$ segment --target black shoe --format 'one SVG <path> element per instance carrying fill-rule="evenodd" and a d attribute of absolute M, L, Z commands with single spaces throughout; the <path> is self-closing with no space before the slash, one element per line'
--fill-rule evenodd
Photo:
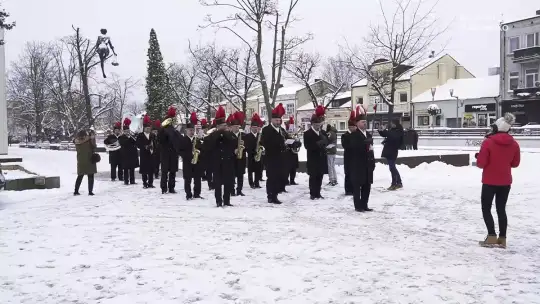
<path fill-rule="evenodd" d="M 72 194 L 75 196 L 77 196 L 81 194 L 77 191 L 76 191 Z"/>
<path fill-rule="evenodd" d="M 347 192 L 346 191 L 345 196 L 351 196 L 354 194 L 351 192 Z"/>
<path fill-rule="evenodd" d="M 315 196 L 310 196 L 311 201 L 312 200 L 316 200 L 318 198 Z"/>
<path fill-rule="evenodd" d="M 235 197 L 236 195 L 236 193 L 232 192 L 230 195 L 231 197 Z"/>
<path fill-rule="evenodd" d="M 186 200 L 190 200 L 194 197 L 192 195 L 186 195 Z"/>
<path fill-rule="evenodd" d="M 229 203 L 225 203 L 224 206 L 230 207 L 234 206 L 233 205 Z"/>
<path fill-rule="evenodd" d="M 278 199 L 277 198 L 273 200 L 273 204 L 282 204 L 282 202 Z"/>
<path fill-rule="evenodd" d="M 326 199 L 322 196 L 320 195 L 316 198 L 319 199 Z"/>
<path fill-rule="evenodd" d="M 216 207 L 218 208 L 222 208 L 224 206 L 222 204 L 218 203 Z"/>
<path fill-rule="evenodd" d="M 355 209 L 356 212 L 363 212 L 366 210 L 360 209 Z"/>
<path fill-rule="evenodd" d="M 146 189 L 148 188 L 148 185 L 144 184 L 146 185 L 143 185 L 143 188 Z"/>
<path fill-rule="evenodd" d="M 113 181 L 113 182 L 117 180 L 114 178 L 112 178 L 111 181 Z"/>
<path fill-rule="evenodd" d="M 92 192 L 89 192 L 88 194 L 89 196 L 93 196 L 96 195 Z"/>
<path fill-rule="evenodd" d="M 124 182 L 124 185 L 129 185 L 129 182 Z"/>
<path fill-rule="evenodd" d="M 237 195 L 240 196 L 245 196 L 245 193 L 244 195 L 242 191 L 237 191 Z"/>
<path fill-rule="evenodd" d="M 138 183 L 134 182 L 130 182 L 130 185 L 136 185 Z"/>
<path fill-rule="evenodd" d="M 375 211 L 373 209 L 369 208 L 365 207 L 367 208 L 362 209 L 367 212 L 370 212 Z"/>
<path fill-rule="evenodd" d="M 148 188 L 154 188 L 156 187 L 152 185 L 148 185 Z"/>
<path fill-rule="evenodd" d="M 205 199 L 199 195 L 195 195 L 194 197 L 193 195 L 193 198 L 198 199 Z"/>
<path fill-rule="evenodd" d="M 174 189 L 170 189 L 168 192 L 172 194 L 176 194 L 177 193 Z"/>

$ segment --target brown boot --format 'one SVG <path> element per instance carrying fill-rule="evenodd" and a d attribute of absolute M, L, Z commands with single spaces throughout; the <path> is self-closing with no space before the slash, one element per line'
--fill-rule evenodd
<path fill-rule="evenodd" d="M 479 245 L 485 247 L 492 247 L 498 245 L 497 235 L 488 235 L 485 239 L 484 241 L 479 241 Z"/>
<path fill-rule="evenodd" d="M 498 243 L 500 247 L 505 248 L 506 248 L 506 237 L 499 237 L 497 241 L 497 243 Z"/>

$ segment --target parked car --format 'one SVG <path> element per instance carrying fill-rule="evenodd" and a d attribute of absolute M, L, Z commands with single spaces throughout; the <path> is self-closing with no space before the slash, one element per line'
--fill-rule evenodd
<path fill-rule="evenodd" d="M 4 175 L 3 175 L 1 167 L 0 168 L 0 191 L 4 189 L 6 184 L 6 181 Z"/>

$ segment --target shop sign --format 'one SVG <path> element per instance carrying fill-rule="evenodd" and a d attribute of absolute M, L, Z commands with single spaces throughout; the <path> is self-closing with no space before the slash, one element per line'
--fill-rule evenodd
<path fill-rule="evenodd" d="M 465 112 L 495 112 L 496 110 L 496 108 L 495 103 L 489 103 L 487 104 L 481 104 L 469 105 L 465 105 Z"/>

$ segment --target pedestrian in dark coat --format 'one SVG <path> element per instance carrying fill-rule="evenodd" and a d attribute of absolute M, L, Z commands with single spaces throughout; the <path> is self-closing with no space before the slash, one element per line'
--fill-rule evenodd
<path fill-rule="evenodd" d="M 285 142 L 288 138 L 287 132 L 281 127 L 282 123 L 282 116 L 286 113 L 281 103 L 272 110 L 272 118 L 270 124 L 266 126 L 262 129 L 262 143 L 265 152 L 266 172 L 267 175 L 266 188 L 268 203 L 275 204 L 280 204 L 282 203 L 278 198 L 278 194 L 283 191 L 283 182 L 286 175 L 286 156 L 287 146 Z"/>
<path fill-rule="evenodd" d="M 121 122 L 116 122 L 113 128 L 113 134 L 108 135 L 104 142 L 108 151 L 109 155 L 110 172 L 111 180 L 115 182 L 118 172 L 118 179 L 123 182 L 123 171 L 121 167 L 121 159 L 120 144 L 118 139 L 121 134 Z"/>
<path fill-rule="evenodd" d="M 323 106 L 318 106 L 311 118 L 311 128 L 304 132 L 304 145 L 307 151 L 307 172 L 309 176 L 309 181 L 310 197 L 312 200 L 319 199 L 323 199 L 321 194 L 322 182 L 324 175 L 328 173 L 327 154 L 327 147 L 329 143 L 328 137 L 321 128 L 324 121 L 325 110 Z"/>
<path fill-rule="evenodd" d="M 398 151 L 402 145 L 403 141 L 404 133 L 403 128 L 398 120 L 393 120 L 389 129 L 384 130 L 380 129 L 379 132 L 380 136 L 384 137 L 384 145 L 381 156 L 386 159 L 390 170 L 392 179 L 391 184 L 388 190 L 394 190 L 399 189 L 403 187 L 401 177 L 398 170 L 397 171 L 396 162 L 398 155 Z"/>
<path fill-rule="evenodd" d="M 350 176 L 353 189 L 353 198 L 355 210 L 358 212 L 373 211 L 368 207 L 371 185 L 373 182 L 373 174 L 375 167 L 375 160 L 373 150 L 373 139 L 371 134 L 367 131 L 366 110 L 358 105 L 355 119 L 357 123 L 357 131 L 350 133 L 348 146 L 350 150 L 350 158 L 348 162 Z"/>
<path fill-rule="evenodd" d="M 199 137 L 195 133 L 195 128 L 198 122 L 197 115 L 193 112 L 191 115 L 190 120 L 185 126 L 185 136 L 182 137 L 180 141 L 180 154 L 182 158 L 182 170 L 184 182 L 184 187 L 186 195 L 186 199 L 189 200 L 196 198 L 201 199 L 201 186 L 202 176 L 204 172 L 204 164 L 201 163 L 201 158 L 202 142 Z M 197 154 L 194 164 L 195 153 Z M 193 183 L 193 192 L 192 189 L 192 181 Z"/>
<path fill-rule="evenodd" d="M 74 195 L 80 195 L 79 191 L 84 175 L 87 175 L 88 181 L 88 195 L 93 196 L 94 176 L 97 172 L 97 167 L 96 163 L 92 161 L 93 156 L 96 146 L 94 133 L 88 135 L 88 131 L 82 130 L 77 133 L 77 137 L 73 140 L 76 148 L 77 156 L 77 176 L 76 180 L 75 185 Z"/>
<path fill-rule="evenodd" d="M 234 113 L 233 117 L 230 123 L 231 125 L 231 131 L 233 139 L 235 140 L 237 144 L 235 150 L 236 159 L 234 160 L 235 164 L 236 192 L 232 191 L 231 196 L 246 196 L 243 192 L 243 188 L 244 176 L 246 168 L 247 162 L 247 153 L 245 148 L 245 144 L 244 140 L 246 135 L 241 128 L 244 124 L 245 117 L 243 113 L 238 111 Z"/>
<path fill-rule="evenodd" d="M 335 161 L 337 153 L 337 130 L 329 124 L 328 124 L 326 129 L 326 133 L 328 137 L 330 147 L 327 150 L 327 163 L 328 169 L 329 181 L 328 185 L 332 186 L 336 186 L 338 184 L 337 179 L 337 173 L 335 169 Z"/>
<path fill-rule="evenodd" d="M 298 153 L 302 145 L 301 141 L 297 137 L 294 128 L 294 116 L 290 116 L 288 121 L 285 122 L 285 126 L 288 133 L 290 139 L 296 139 L 293 143 L 287 145 L 286 158 L 286 162 L 287 170 L 285 175 L 284 186 L 284 190 L 286 185 L 298 185 L 295 181 L 297 170 L 299 166 L 299 162 Z"/>
<path fill-rule="evenodd" d="M 173 107 L 169 107 L 166 118 L 162 123 L 161 128 L 158 133 L 158 139 L 160 146 L 161 173 L 160 186 L 163 194 L 167 193 L 176 193 L 175 188 L 175 182 L 176 174 L 179 169 L 180 135 L 176 130 L 173 125 L 176 114 L 176 109 Z"/>
<path fill-rule="evenodd" d="M 216 112 L 216 129 L 209 135 L 207 137 L 209 151 L 213 151 L 210 158 L 213 177 L 213 183 L 216 202 L 217 207 L 228 206 L 233 206 L 230 202 L 231 192 L 234 187 L 234 179 L 235 151 L 237 144 L 232 135 L 232 133 L 226 130 L 225 112 L 221 105 Z"/>
<path fill-rule="evenodd" d="M 143 184 L 143 188 L 155 188 L 153 185 L 155 170 L 154 160 L 155 146 L 155 135 L 151 133 L 152 123 L 148 115 L 145 115 L 143 119 L 143 132 L 138 134 L 136 139 L 136 143 L 139 150 L 140 162 L 140 172 L 142 176 Z"/>
<path fill-rule="evenodd" d="M 410 132 L 412 132 L 412 142 L 413 150 L 418 150 L 418 144 L 419 136 L 417 131 L 411 128 Z"/>
<path fill-rule="evenodd" d="M 130 185 L 136 184 L 135 179 L 135 169 L 139 167 L 139 159 L 136 141 L 136 138 L 132 136 L 130 129 L 129 129 L 131 122 L 130 118 L 125 118 L 123 125 L 123 134 L 119 137 L 119 141 L 121 146 L 120 153 L 121 151 L 121 157 L 122 167 L 124 175 L 124 185 L 132 184 Z"/>
<path fill-rule="evenodd" d="M 152 131 L 154 142 L 154 150 L 152 156 L 153 154 L 154 168 L 154 178 L 157 179 L 159 178 L 160 166 L 161 162 L 160 157 L 161 151 L 159 142 L 158 138 L 158 134 L 161 127 L 161 122 L 158 118 L 153 122 Z"/>
<path fill-rule="evenodd" d="M 352 153 L 352 149 L 350 143 L 351 134 L 356 131 L 357 132 L 355 111 L 351 111 L 350 117 L 348 123 L 348 130 L 341 137 L 341 144 L 344 151 L 344 168 L 345 178 L 344 182 L 345 190 L 345 195 L 349 196 L 353 196 L 353 190 L 351 178 L 351 167 L 350 163 L 353 156 Z"/>
<path fill-rule="evenodd" d="M 254 113 L 251 119 L 250 130 L 251 132 L 245 135 L 244 140 L 247 156 L 248 180 L 249 185 L 253 189 L 257 188 L 261 188 L 260 183 L 261 178 L 262 180 L 262 169 L 263 171 L 262 157 L 257 161 L 256 157 L 259 152 L 258 149 L 262 150 L 261 134 L 259 131 L 259 126 L 261 121 L 259 115 L 256 113 Z"/>

